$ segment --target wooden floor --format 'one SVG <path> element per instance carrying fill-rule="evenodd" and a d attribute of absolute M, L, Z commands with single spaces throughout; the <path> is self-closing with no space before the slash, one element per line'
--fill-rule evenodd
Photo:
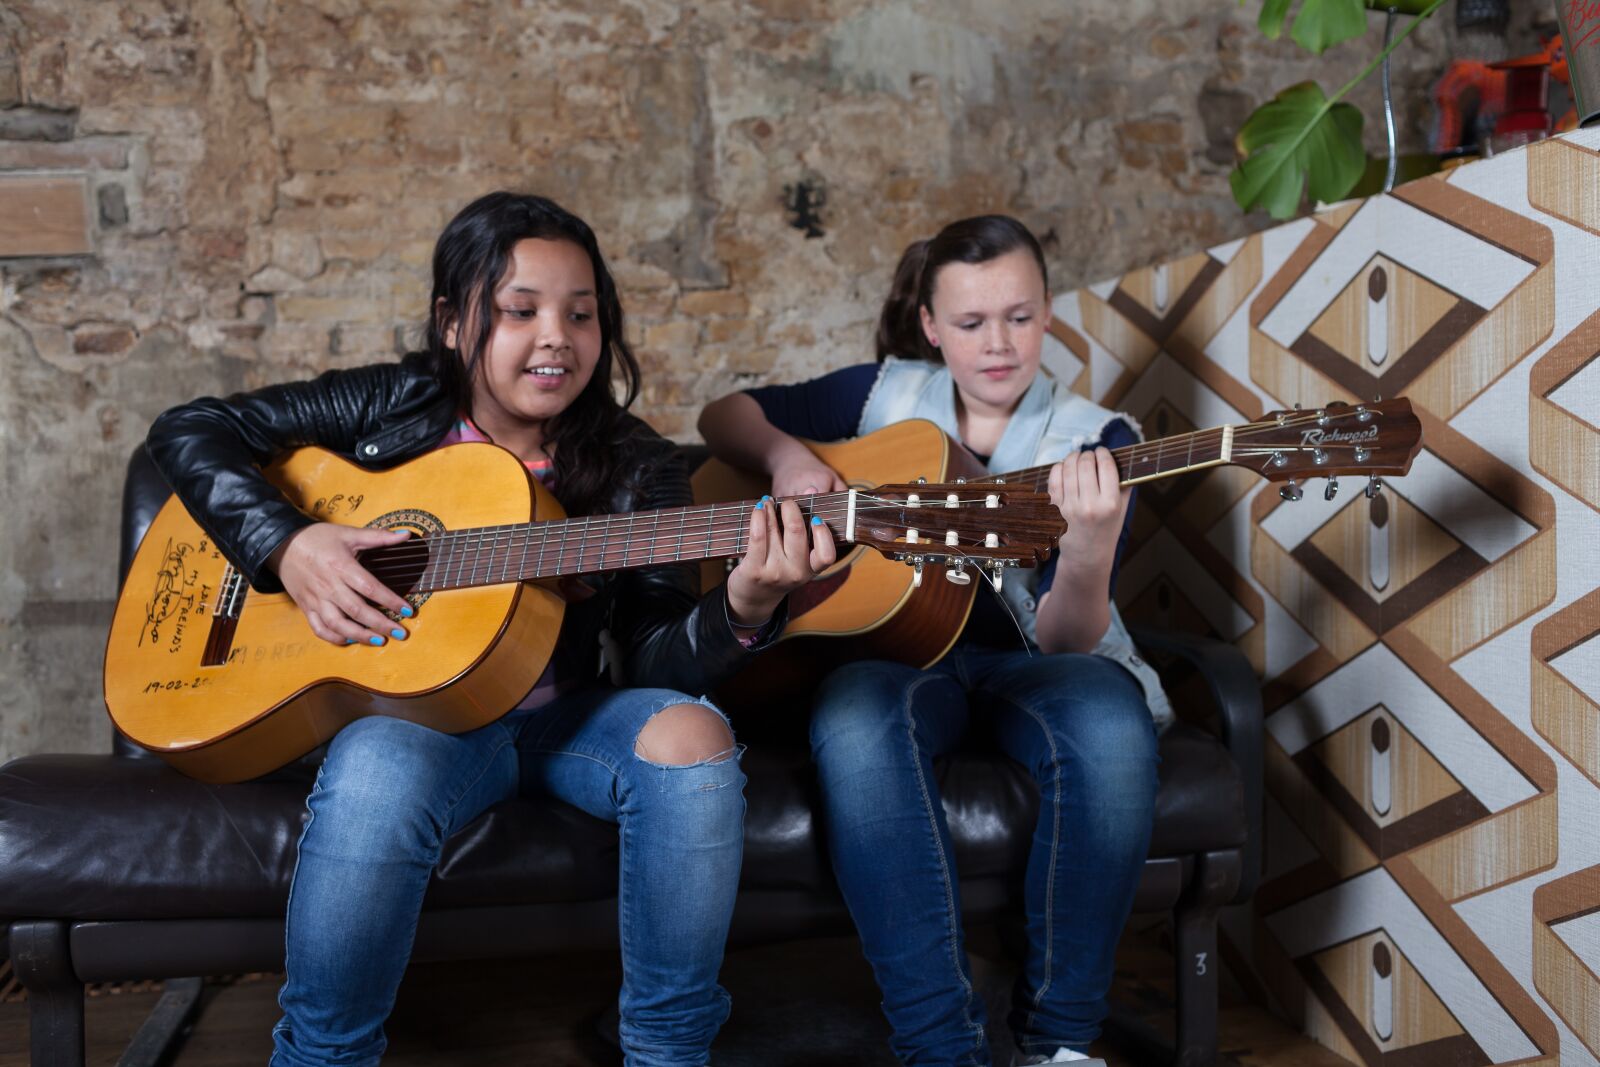
<path fill-rule="evenodd" d="M 391 1067 L 434 1067 L 447 1064 L 617 1067 L 621 1056 L 599 1037 L 596 1023 L 616 997 L 617 961 L 609 954 L 592 953 L 520 962 L 417 966 L 409 973 L 389 1025 Z M 826 938 L 739 950 L 727 957 L 721 981 L 734 996 L 733 1014 L 714 1047 L 713 1067 L 894 1067 L 875 986 L 853 938 Z M 174 1067 L 260 1067 L 268 1058 L 279 976 L 257 976 L 207 987 L 205 1008 L 192 1035 L 173 1062 Z M 1259 1008 L 1226 997 L 1222 1017 L 1222 1062 L 1249 1067 L 1347 1067 L 1347 1063 Z M 1130 933 L 1119 949 L 1116 1000 L 1133 1008 L 1154 1027 L 1170 1029 L 1171 959 L 1158 930 Z M 110 1066 L 158 996 L 155 991 L 127 991 L 88 998 L 89 1064 Z M 989 1003 L 996 1064 L 1009 1065 L 1012 1047 L 1003 1021 L 1014 971 L 990 931 L 978 930 L 970 940 L 974 977 Z M 0 1067 L 17 1067 L 28 1062 L 25 1003 L 0 1003 Z M 1094 1050 L 1119 1067 L 1137 1063 L 1115 1045 L 1105 1042 Z"/>

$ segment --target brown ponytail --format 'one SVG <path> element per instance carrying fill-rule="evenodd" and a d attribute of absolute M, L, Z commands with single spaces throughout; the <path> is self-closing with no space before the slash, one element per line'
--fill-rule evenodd
<path fill-rule="evenodd" d="M 1007 215 L 987 215 L 958 220 L 946 226 L 932 239 L 913 242 L 902 255 L 880 315 L 876 339 L 877 360 L 882 362 L 888 355 L 942 362 L 938 349 L 929 344 L 922 329 L 920 311 L 924 307 L 931 309 L 937 273 L 952 261 L 973 264 L 985 263 L 1022 247 L 1029 250 L 1038 266 L 1045 289 L 1048 293 L 1048 273 L 1041 246 L 1026 225 Z"/>
<path fill-rule="evenodd" d="M 920 239 L 909 245 L 903 254 L 896 269 L 889 294 L 881 311 L 876 337 L 877 360 L 881 362 L 890 355 L 938 361 L 938 353 L 927 342 L 920 323 L 919 296 L 929 241 Z"/>

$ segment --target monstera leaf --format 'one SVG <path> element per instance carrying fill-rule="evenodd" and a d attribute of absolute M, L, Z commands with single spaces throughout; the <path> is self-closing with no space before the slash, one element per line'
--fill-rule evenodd
<path fill-rule="evenodd" d="M 1303 0 L 1291 30 L 1291 37 L 1305 49 L 1319 55 L 1329 47 L 1362 34 L 1367 28 L 1364 0 Z M 1292 0 L 1264 0 L 1258 22 L 1259 27 L 1268 38 L 1279 38 Z"/>
<path fill-rule="evenodd" d="M 1443 4 L 1446 0 L 1359 0 L 1369 7 L 1389 6 L 1401 13 L 1417 15 L 1354 78 L 1328 98 L 1317 84 L 1308 82 L 1290 87 L 1256 110 L 1236 135 L 1235 144 L 1241 161 L 1229 176 L 1234 198 L 1246 210 L 1264 206 L 1275 219 L 1287 219 L 1297 212 L 1306 183 L 1314 201 L 1331 202 L 1348 196 L 1362 175 L 1366 159 L 1361 139 L 1362 117 L 1358 110 L 1339 101 L 1381 65 L 1384 59 Z M 1277 34 L 1293 0 L 1264 0 L 1260 25 L 1271 37 Z M 1324 11 L 1346 0 L 1303 0 L 1294 35 L 1300 41 L 1299 26 L 1314 6 Z M 1306 34 L 1321 41 L 1329 32 L 1326 21 Z"/>
<path fill-rule="evenodd" d="M 1238 133 L 1235 143 L 1242 160 L 1229 178 L 1235 200 L 1246 210 L 1262 206 L 1276 219 L 1288 219 L 1298 212 L 1304 187 L 1309 183 L 1312 199 L 1328 203 L 1344 197 L 1361 177 L 1367 160 L 1361 141 L 1362 115 L 1352 104 L 1330 102 L 1316 83 L 1307 81 L 1284 90 L 1273 100 L 1257 110 Z"/>
<path fill-rule="evenodd" d="M 1429 7 L 1428 0 L 1302 0 L 1291 29 L 1291 38 L 1308 51 L 1319 55 L 1329 47 L 1363 34 L 1367 30 L 1366 9 L 1382 10 L 1395 9 L 1399 14 L 1420 15 Z M 1258 20 L 1259 29 L 1269 38 L 1276 39 L 1281 35 L 1283 26 L 1294 0 L 1263 0 Z"/>

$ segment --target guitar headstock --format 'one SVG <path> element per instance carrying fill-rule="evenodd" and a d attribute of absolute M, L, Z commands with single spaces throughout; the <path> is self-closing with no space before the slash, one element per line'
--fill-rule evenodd
<path fill-rule="evenodd" d="M 1270 412 L 1251 423 L 1233 427 L 1229 462 L 1251 470 L 1272 481 L 1288 482 L 1279 494 L 1289 501 L 1299 500 L 1303 492 L 1297 481 L 1316 476 L 1330 479 L 1324 496 L 1331 501 L 1337 490 L 1337 476 L 1368 475 L 1367 496 L 1372 497 L 1381 488 L 1380 475 L 1400 476 L 1408 472 L 1421 444 L 1421 426 L 1407 398 L 1395 398 L 1386 401 L 1352 405 L 1335 401 L 1313 410 L 1292 409 Z"/>
<path fill-rule="evenodd" d="M 969 584 L 968 564 L 989 569 L 998 589 L 1004 567 L 1040 565 L 1047 559 L 1067 525 L 1047 495 L 1002 482 L 968 482 L 961 480 L 948 483 L 885 484 L 869 491 L 851 491 L 853 523 L 845 537 L 915 567 L 915 584 L 920 584 L 924 564 L 949 566 L 946 578 L 959 585 Z"/>

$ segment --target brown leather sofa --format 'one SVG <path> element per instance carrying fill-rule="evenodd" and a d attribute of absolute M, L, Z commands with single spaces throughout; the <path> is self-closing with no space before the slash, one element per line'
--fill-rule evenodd
<path fill-rule="evenodd" d="M 14 972 L 28 991 L 34 1067 L 77 1067 L 84 1062 L 84 982 L 169 978 L 168 992 L 122 1062 L 155 1062 L 195 1006 L 200 976 L 280 969 L 283 961 L 283 914 L 313 765 L 310 760 L 256 781 L 218 786 L 190 780 L 119 739 L 110 755 L 30 755 L 0 767 L 0 920 L 7 923 Z M 1175 692 L 1208 692 L 1219 736 L 1183 723 L 1163 735 L 1155 831 L 1134 910 L 1172 913 L 1177 984 L 1176 1063 L 1203 1064 L 1216 1060 L 1217 1011 L 1216 917 L 1220 907 L 1247 899 L 1258 879 L 1261 835 L 1262 733 L 1259 687 L 1243 657 L 1229 646 L 1181 635 L 1138 631 L 1141 648 L 1180 681 Z M 414 957 L 429 960 L 520 956 L 615 944 L 615 828 L 552 800 L 519 799 L 496 806 L 450 840 L 426 900 Z M 749 785 L 745 859 L 732 936 L 737 944 L 851 930 L 816 831 L 814 784 L 801 717 L 775 717 L 768 726 L 740 726 Z M 967 751 L 940 762 L 940 783 L 955 843 L 968 922 L 1016 917 L 1037 797 L 1026 773 L 996 752 Z M 120 573 L 169 490 L 140 448 L 131 459 L 123 497 Z"/>

